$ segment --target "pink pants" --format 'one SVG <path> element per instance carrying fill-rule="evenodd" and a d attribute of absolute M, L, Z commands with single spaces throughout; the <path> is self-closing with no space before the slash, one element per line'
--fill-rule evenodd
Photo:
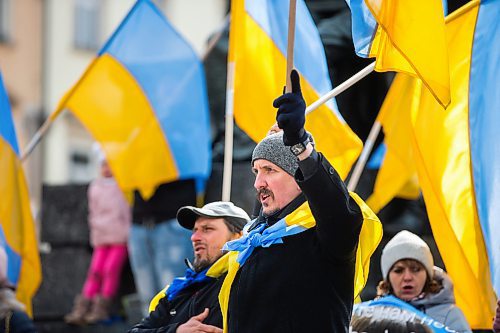
<path fill-rule="evenodd" d="M 120 282 L 121 272 L 127 258 L 127 244 L 122 244 L 118 245 L 101 246 L 94 248 L 92 256 L 91 263 L 83 289 L 83 297 L 90 299 L 99 294 L 106 298 L 113 298 L 116 294 Z"/>

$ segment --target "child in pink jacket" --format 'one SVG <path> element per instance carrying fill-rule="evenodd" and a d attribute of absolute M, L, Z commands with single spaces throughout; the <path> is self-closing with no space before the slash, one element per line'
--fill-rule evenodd
<path fill-rule="evenodd" d="M 80 325 L 94 323 L 108 318 L 110 304 L 118 289 L 122 270 L 127 258 L 127 240 L 131 222 L 131 210 L 123 194 L 117 184 L 106 161 L 102 158 L 101 167 L 101 177 L 92 181 L 88 189 L 88 201 L 89 213 L 88 220 L 90 232 L 90 239 L 93 251 L 90 267 L 81 295 L 77 295 L 72 312 L 65 316 L 65 322 Z"/>

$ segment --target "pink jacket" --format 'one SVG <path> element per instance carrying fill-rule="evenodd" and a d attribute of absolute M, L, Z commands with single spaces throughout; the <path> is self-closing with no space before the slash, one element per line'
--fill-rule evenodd
<path fill-rule="evenodd" d="M 88 219 L 90 231 L 90 240 L 93 247 L 116 244 L 126 244 L 131 223 L 131 209 L 114 178 L 98 178 L 90 183 L 88 190 L 88 195 L 89 215 Z"/>

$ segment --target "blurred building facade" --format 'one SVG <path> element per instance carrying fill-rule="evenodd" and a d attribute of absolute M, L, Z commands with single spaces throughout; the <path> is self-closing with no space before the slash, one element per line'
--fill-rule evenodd
<path fill-rule="evenodd" d="M 41 59 L 42 55 L 43 32 L 42 34 L 43 1 L 37 0 L 0 0 L 0 70 L 10 98 L 20 147 L 24 147 L 35 132 L 40 124 L 42 116 L 42 80 L 43 72 Z M 28 180 L 34 213 L 38 211 L 41 195 L 42 169 L 42 154 L 38 149 L 24 165 Z"/>

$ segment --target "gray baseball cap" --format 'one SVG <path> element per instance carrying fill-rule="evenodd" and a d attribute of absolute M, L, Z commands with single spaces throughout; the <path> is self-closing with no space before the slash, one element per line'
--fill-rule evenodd
<path fill-rule="evenodd" d="M 236 227 L 240 232 L 250 220 L 250 218 L 246 212 L 241 208 L 236 206 L 231 202 L 216 201 L 207 204 L 200 208 L 192 206 L 185 206 L 180 208 L 177 213 L 177 219 L 180 225 L 185 228 L 191 230 L 193 229 L 195 222 L 198 217 L 219 218 L 224 218 L 229 223 Z"/>

